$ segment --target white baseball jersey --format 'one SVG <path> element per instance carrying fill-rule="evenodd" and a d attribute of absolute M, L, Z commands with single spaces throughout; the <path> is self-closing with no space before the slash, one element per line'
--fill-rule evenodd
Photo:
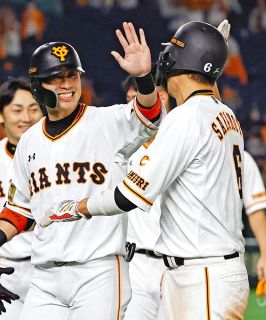
<path fill-rule="evenodd" d="M 0 249 L 0 257 L 12 259 L 19 259 L 23 258 L 30 257 L 31 253 L 32 232 L 26 232 L 20 234 L 16 236 L 10 241 L 3 245 Z M 0 208 L 2 208 L 6 201 L 8 192 L 10 177 L 10 173 L 12 162 L 13 155 L 9 153 L 6 148 L 7 142 L 7 138 L 5 138 L 0 141 Z"/>
<path fill-rule="evenodd" d="M 128 226 L 127 241 L 136 243 L 136 248 L 144 249 L 149 250 L 154 250 L 156 242 L 159 237 L 160 233 L 160 226 L 159 222 L 160 218 L 160 196 L 153 205 L 149 214 L 142 210 L 138 208 L 131 211 L 128 215 Z M 139 164 L 139 163 L 142 158 L 146 153 L 147 148 L 144 145 L 139 148 L 139 150 L 133 154 L 129 161 L 128 168 L 128 172 L 130 172 L 132 168 Z"/>
<path fill-rule="evenodd" d="M 223 256 L 235 252 L 244 252 L 244 240 L 241 230 L 242 191 L 242 165 L 244 159 L 243 146 L 243 138 L 240 126 L 231 109 L 211 96 L 196 95 L 187 100 L 184 104 L 173 110 L 165 117 L 156 137 L 139 163 L 119 186 L 120 191 L 132 202 L 145 211 L 149 211 L 155 199 L 161 192 L 161 217 L 160 221 L 161 233 L 154 250 L 170 256 L 193 257 Z"/>
<path fill-rule="evenodd" d="M 32 263 L 36 265 L 45 263 L 49 261 L 58 261 L 65 262 L 74 261 L 82 263 L 89 260 L 110 255 L 125 255 L 125 247 L 127 223 L 127 215 L 118 215 L 109 218 L 97 217 L 89 222 L 83 219 L 72 223 L 65 223 L 64 228 L 59 224 L 53 224 L 49 227 L 44 229 L 39 226 L 40 221 L 52 205 L 67 199 L 82 199 L 107 188 L 116 185 L 126 173 L 126 165 L 129 157 L 153 134 L 157 126 L 146 119 L 142 115 L 133 103 L 126 105 L 115 105 L 111 107 L 103 108 L 89 107 L 81 104 L 76 120 L 64 132 L 52 138 L 46 131 L 46 119 L 41 120 L 23 135 L 18 144 L 13 164 L 12 182 L 9 193 L 9 203 L 7 207 L 30 218 L 34 218 L 37 224 L 34 231 L 35 235 L 32 245 Z"/>
<path fill-rule="evenodd" d="M 249 153 L 245 151 L 244 154 L 245 158 L 244 165 L 244 174 L 243 195 L 243 199 L 245 210 L 247 215 L 251 214 L 258 210 L 266 208 L 266 192 L 264 184 L 258 167 L 255 161 Z"/>

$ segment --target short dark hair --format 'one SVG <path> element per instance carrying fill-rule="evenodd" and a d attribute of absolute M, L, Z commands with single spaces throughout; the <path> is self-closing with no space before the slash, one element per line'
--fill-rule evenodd
<path fill-rule="evenodd" d="M 136 81 L 134 76 L 130 75 L 122 82 L 122 86 L 124 93 L 127 93 L 130 88 L 133 88 L 136 92 L 137 90 L 137 86 Z"/>
<path fill-rule="evenodd" d="M 31 94 L 31 92 L 29 83 L 30 82 L 23 78 L 14 78 L 16 79 L 11 79 L 3 83 L 0 87 L 0 113 L 2 113 L 5 106 L 10 104 L 14 97 L 17 90 L 19 89 L 29 91 Z"/>
<path fill-rule="evenodd" d="M 200 73 L 197 73 L 189 72 L 190 76 L 190 78 L 194 80 L 195 82 L 205 84 L 209 84 L 213 85 L 215 83 L 216 79 L 212 78 Z"/>

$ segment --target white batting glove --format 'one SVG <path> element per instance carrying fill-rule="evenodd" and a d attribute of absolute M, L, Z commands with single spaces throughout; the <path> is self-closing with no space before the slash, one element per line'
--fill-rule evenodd
<path fill-rule="evenodd" d="M 85 216 L 78 211 L 77 206 L 79 202 L 80 201 L 69 200 L 65 200 L 60 203 L 53 206 L 50 209 L 46 210 L 46 213 L 44 217 L 40 222 L 40 226 L 44 228 L 48 226 L 54 222 L 64 222 L 75 221 L 80 219 Z"/>
<path fill-rule="evenodd" d="M 229 22 L 226 19 L 222 21 L 217 28 L 221 33 L 226 41 L 227 43 L 229 38 L 231 26 Z"/>

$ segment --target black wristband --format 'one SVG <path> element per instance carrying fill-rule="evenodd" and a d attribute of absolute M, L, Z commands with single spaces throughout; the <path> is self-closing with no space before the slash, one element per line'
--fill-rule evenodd
<path fill-rule="evenodd" d="M 5 233 L 0 229 L 0 247 L 7 242 L 7 237 Z"/>
<path fill-rule="evenodd" d="M 155 89 L 154 81 L 151 73 L 148 73 L 148 74 L 142 77 L 135 77 L 136 82 L 138 90 L 138 92 L 144 95 L 147 95 L 152 93 Z"/>

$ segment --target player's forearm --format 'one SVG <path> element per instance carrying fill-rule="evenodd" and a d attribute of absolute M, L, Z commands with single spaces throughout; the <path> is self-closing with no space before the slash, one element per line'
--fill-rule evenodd
<path fill-rule="evenodd" d="M 143 107 L 148 108 L 152 108 L 155 104 L 157 101 L 157 92 L 155 89 L 151 94 L 145 95 L 138 92 L 137 95 L 137 100 Z"/>
<path fill-rule="evenodd" d="M 257 242 L 258 243 L 261 255 L 265 256 L 266 258 L 266 217 L 264 211 L 265 210 L 260 210 L 258 211 L 257 211 L 248 216 L 250 226 L 256 238 Z"/>
<path fill-rule="evenodd" d="M 114 189 L 109 189 L 103 192 L 94 195 L 88 199 L 84 199 L 79 202 L 77 206 L 78 211 L 82 214 L 88 219 L 94 216 L 109 216 L 113 215 L 122 214 L 130 211 L 136 208 L 137 206 L 125 197 L 120 191 L 117 187 Z"/>
<path fill-rule="evenodd" d="M 16 228 L 10 223 L 6 221 L 2 220 L 0 220 L 0 246 L 1 246 L 6 242 L 10 240 L 16 235 L 18 234 L 18 232 Z"/>

